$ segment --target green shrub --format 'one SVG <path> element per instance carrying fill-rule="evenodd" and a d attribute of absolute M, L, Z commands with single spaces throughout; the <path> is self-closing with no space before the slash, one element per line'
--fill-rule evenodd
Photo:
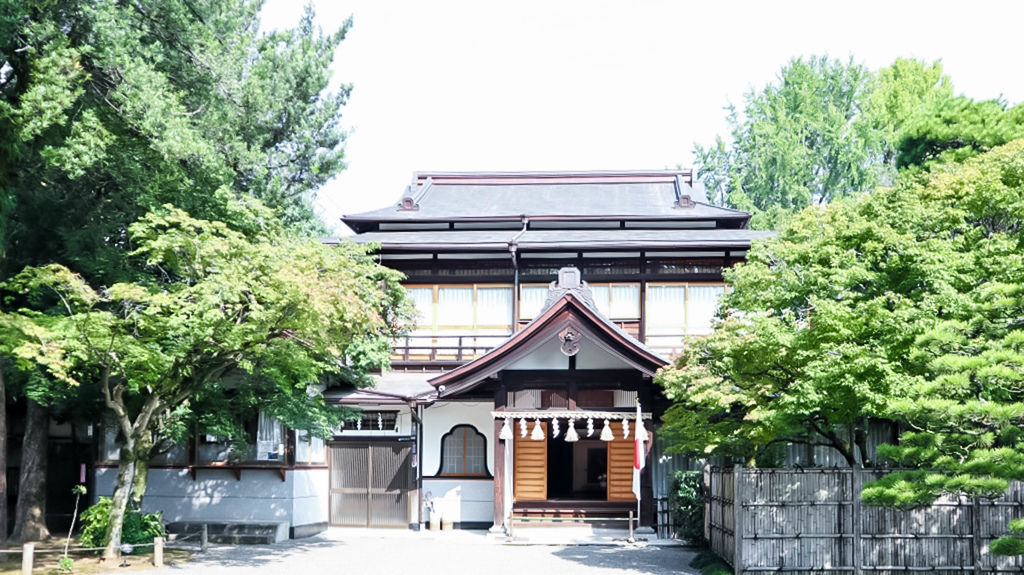
<path fill-rule="evenodd" d="M 106 544 L 109 527 L 109 516 L 112 503 L 111 499 L 106 497 L 100 497 L 97 503 L 85 510 L 81 516 L 81 524 L 80 543 L 86 547 L 101 547 Z M 125 515 L 122 532 L 122 543 L 136 544 L 152 543 L 154 537 L 165 536 L 165 531 L 160 513 L 144 514 L 137 510 L 128 509 Z"/>
<path fill-rule="evenodd" d="M 699 471 L 677 471 L 673 478 L 669 501 L 673 514 L 673 527 L 676 534 L 681 538 L 696 542 L 703 540 L 704 534 L 704 497 L 703 474 Z"/>

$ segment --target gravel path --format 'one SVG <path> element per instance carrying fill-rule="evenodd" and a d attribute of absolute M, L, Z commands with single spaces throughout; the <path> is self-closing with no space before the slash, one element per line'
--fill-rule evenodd
<path fill-rule="evenodd" d="M 263 546 L 215 546 L 204 554 L 197 554 L 191 562 L 167 567 L 157 572 L 163 575 L 236 575 L 258 573 L 262 575 L 378 575 L 391 575 L 403 572 L 454 575 L 482 573 L 488 575 L 602 575 L 619 574 L 646 575 L 670 573 L 697 573 L 687 566 L 695 553 L 683 547 L 646 545 L 519 545 L 502 543 L 483 532 L 465 531 L 435 533 L 418 533 L 409 531 L 334 529 L 314 537 Z"/>

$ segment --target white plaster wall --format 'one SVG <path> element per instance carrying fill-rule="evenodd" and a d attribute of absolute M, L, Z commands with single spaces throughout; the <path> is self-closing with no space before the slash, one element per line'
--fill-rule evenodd
<path fill-rule="evenodd" d="M 329 469 L 297 469 L 288 471 L 293 488 L 292 513 L 292 526 L 298 526 L 328 522 Z"/>
<path fill-rule="evenodd" d="M 569 358 L 560 351 L 560 341 L 556 338 L 551 338 L 535 349 L 528 355 L 512 363 L 505 369 L 514 370 L 553 369 L 568 369 Z M 618 357 L 610 353 L 593 341 L 587 334 L 580 342 L 580 350 L 576 357 L 577 369 L 632 369 L 633 367 Z"/>
<path fill-rule="evenodd" d="M 523 357 L 509 365 L 506 369 L 511 370 L 554 369 L 568 369 L 569 359 L 560 349 L 560 343 L 557 338 L 552 338 L 535 349 L 528 355 Z"/>
<path fill-rule="evenodd" d="M 466 424 L 474 426 L 486 439 L 487 472 L 492 476 L 494 472 L 494 439 L 493 435 L 494 419 L 491 414 L 494 402 L 452 402 L 440 401 L 424 409 L 423 417 L 423 439 L 421 460 L 423 477 L 436 476 L 440 467 L 441 438 L 455 426 Z"/>
<path fill-rule="evenodd" d="M 633 367 L 618 357 L 610 353 L 593 343 L 588 344 L 585 338 L 580 344 L 580 350 L 577 355 L 577 369 L 632 369 Z"/>
<path fill-rule="evenodd" d="M 494 491 L 493 480 L 467 479 L 435 479 L 425 478 L 423 481 L 424 501 L 433 501 L 433 508 L 435 513 L 440 513 L 443 519 L 455 522 L 492 522 L 494 517 L 493 499 Z"/>
<path fill-rule="evenodd" d="M 295 472 L 289 471 L 284 482 L 277 470 L 243 470 L 241 480 L 236 480 L 234 474 L 227 470 L 198 470 L 194 481 L 187 469 L 150 469 L 143 506 L 145 512 L 161 511 L 166 522 L 194 520 L 285 521 L 292 525 Z M 97 468 L 96 473 L 96 494 L 111 496 L 117 473 L 116 468 Z"/>

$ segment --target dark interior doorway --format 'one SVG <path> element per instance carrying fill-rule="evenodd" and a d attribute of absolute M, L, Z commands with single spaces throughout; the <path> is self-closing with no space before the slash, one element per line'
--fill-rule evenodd
<path fill-rule="evenodd" d="M 556 438 L 548 437 L 548 457 L 547 461 L 548 483 L 548 499 L 595 500 L 607 500 L 607 444 L 599 440 L 582 438 L 577 442 L 566 442 L 562 434 Z"/>

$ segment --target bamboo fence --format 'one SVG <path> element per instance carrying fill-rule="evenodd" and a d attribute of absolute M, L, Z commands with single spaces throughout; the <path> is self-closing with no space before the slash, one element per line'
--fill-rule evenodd
<path fill-rule="evenodd" d="M 996 500 L 946 496 L 927 507 L 903 510 L 864 505 L 859 497 L 865 483 L 881 477 L 885 471 L 854 469 L 753 469 L 738 467 L 731 469 L 705 468 L 705 535 L 713 550 L 732 566 L 736 575 L 776 572 L 792 575 L 830 574 L 877 575 L 925 572 L 942 575 L 1002 573 L 1024 573 L 1024 559 L 995 556 L 988 552 L 989 543 L 1005 533 L 1008 521 L 1024 515 L 1024 483 L 1012 483 L 1008 494 Z"/>

